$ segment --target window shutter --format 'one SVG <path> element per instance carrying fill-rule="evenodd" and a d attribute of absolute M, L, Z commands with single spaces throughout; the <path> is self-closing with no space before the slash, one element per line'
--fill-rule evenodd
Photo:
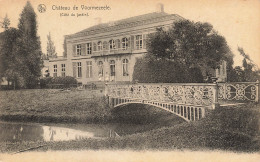
<path fill-rule="evenodd" d="M 93 51 L 97 51 L 97 44 L 95 43 L 93 43 Z"/>
<path fill-rule="evenodd" d="M 93 75 L 92 66 L 92 61 L 90 61 L 90 66 L 91 64 L 90 69 L 90 76 L 92 79 Z"/>
<path fill-rule="evenodd" d="M 93 50 L 93 44 L 94 43 L 90 42 L 90 53 L 88 54 L 92 54 Z"/>
<path fill-rule="evenodd" d="M 75 62 L 73 62 L 73 77 L 76 78 L 77 76 L 77 63 Z"/>
<path fill-rule="evenodd" d="M 146 49 L 146 44 L 147 34 L 144 34 L 143 37 L 143 49 Z"/>
<path fill-rule="evenodd" d="M 85 56 L 86 54 L 86 44 L 81 44 L 81 55 Z"/>
<path fill-rule="evenodd" d="M 86 78 L 89 78 L 89 65 L 88 67 L 89 61 L 86 61 Z"/>
<path fill-rule="evenodd" d="M 73 56 L 77 55 L 76 54 L 76 45 L 73 45 Z"/>
<path fill-rule="evenodd" d="M 121 48 L 120 43 L 120 39 L 117 39 L 116 42 L 116 48 L 120 49 Z"/>
<path fill-rule="evenodd" d="M 109 50 L 110 45 L 108 41 L 107 43 L 106 41 L 105 48 L 104 50 Z"/>
<path fill-rule="evenodd" d="M 131 36 L 130 39 L 130 48 L 133 49 L 135 48 L 134 43 L 135 45 L 134 40 L 134 36 Z"/>
<path fill-rule="evenodd" d="M 118 48 L 118 40 L 116 38 L 115 43 L 115 48 Z"/>
<path fill-rule="evenodd" d="M 131 37 L 127 38 L 128 39 L 127 42 L 127 46 L 128 44 L 127 48 L 130 49 L 131 47 Z"/>
<path fill-rule="evenodd" d="M 107 44 L 105 40 L 103 43 L 103 49 L 106 50 L 106 44 Z"/>
<path fill-rule="evenodd" d="M 109 50 L 110 46 L 109 42 L 107 42 L 106 41 L 105 50 Z"/>

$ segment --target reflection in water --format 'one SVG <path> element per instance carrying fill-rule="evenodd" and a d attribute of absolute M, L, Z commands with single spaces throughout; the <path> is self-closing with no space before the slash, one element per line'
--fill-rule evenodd
<path fill-rule="evenodd" d="M 109 137 L 120 137 L 116 132 L 110 129 L 109 132 Z"/>
<path fill-rule="evenodd" d="M 60 127 L 60 125 L 50 126 L 43 126 L 37 123 L 33 124 L 20 123 L 4 122 L 0 122 L 0 141 L 18 142 L 25 141 L 60 141 L 77 140 L 89 138 L 114 138 L 126 135 L 145 131 L 153 128 L 153 126 L 146 125 L 126 124 L 121 123 L 105 124 L 84 124 L 79 127 L 79 125 L 66 125 L 66 127 L 72 127 L 70 128 Z M 76 127 L 81 129 L 80 130 L 72 129 Z"/>
<path fill-rule="evenodd" d="M 77 140 L 87 138 L 96 138 L 94 134 L 95 133 L 89 132 L 84 132 L 79 130 L 75 130 L 67 128 L 54 127 L 50 126 L 42 126 L 43 132 L 43 140 L 46 141 L 56 141 L 73 140 Z"/>
<path fill-rule="evenodd" d="M 13 123 L 2 123 L 1 121 L 0 126 L 0 142 L 3 141 L 17 142 L 26 141 L 59 141 L 78 140 L 88 138 L 96 138 L 109 137 L 109 130 L 106 129 L 92 128 L 91 131 L 84 131 L 67 128 L 52 126 L 43 126 L 35 124 Z"/>
<path fill-rule="evenodd" d="M 34 125 L 30 125 L 15 123 L 0 123 L 0 141 L 9 141 L 13 142 L 26 141 L 37 141 L 42 139 L 41 134 L 43 134 L 43 129 L 39 126 Z"/>

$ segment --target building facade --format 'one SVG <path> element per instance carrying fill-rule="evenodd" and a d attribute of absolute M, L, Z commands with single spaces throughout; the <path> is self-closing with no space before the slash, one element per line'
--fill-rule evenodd
<path fill-rule="evenodd" d="M 156 28 L 161 27 L 167 29 L 171 27 L 174 21 L 178 21 L 184 19 L 180 16 L 175 14 L 168 14 L 164 12 L 163 5 L 159 5 L 157 12 L 124 19 L 118 21 L 107 23 L 100 23 L 96 25 L 74 34 L 65 36 L 65 53 L 63 57 L 49 58 L 48 67 L 51 77 L 64 76 L 72 76 L 76 78 L 78 82 L 84 85 L 91 83 L 118 82 L 131 82 L 135 63 L 137 58 L 141 57 L 147 53 L 146 44 L 147 35 L 156 31 Z"/>

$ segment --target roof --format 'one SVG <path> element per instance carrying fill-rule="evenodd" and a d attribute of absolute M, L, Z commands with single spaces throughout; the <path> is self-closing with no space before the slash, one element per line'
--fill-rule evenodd
<path fill-rule="evenodd" d="M 95 32 L 96 31 L 105 32 L 109 28 L 111 29 L 117 27 L 121 27 L 131 24 L 139 22 L 151 21 L 151 20 L 159 22 L 164 20 L 165 18 L 176 19 L 184 19 L 180 16 L 175 14 L 170 14 L 163 12 L 152 12 L 154 13 L 150 13 L 142 15 L 132 17 L 112 22 L 99 24 L 88 28 L 74 34 L 68 35 L 66 37 L 74 37 L 81 35 L 85 35 L 94 34 Z M 130 26 L 126 26 L 128 27 Z M 106 30 L 104 30 L 105 28 Z"/>

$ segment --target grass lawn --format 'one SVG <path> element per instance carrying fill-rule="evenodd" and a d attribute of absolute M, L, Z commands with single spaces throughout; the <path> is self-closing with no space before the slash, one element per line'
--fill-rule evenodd
<path fill-rule="evenodd" d="M 0 152 L 11 152 L 21 150 L 32 147 L 43 146 L 35 150 L 67 150 L 98 149 L 114 149 L 147 150 L 172 150 L 176 149 L 203 150 L 223 150 L 249 152 L 255 152 L 260 151 L 260 138 L 259 129 L 260 109 L 259 105 L 249 104 L 234 106 L 221 107 L 211 112 L 204 118 L 199 121 L 191 122 L 182 122 L 173 115 L 170 116 L 166 114 L 155 119 L 153 113 L 162 113 L 159 111 L 152 111 L 147 107 L 138 110 L 134 104 L 125 109 L 120 109 L 109 112 L 105 105 L 105 101 L 97 97 L 93 97 L 86 91 L 62 92 L 55 90 L 25 90 L 23 91 L 6 91 L 0 92 L 1 96 L 0 107 L 0 115 L 10 115 L 14 114 L 27 116 L 31 115 L 36 116 L 54 116 L 65 120 L 67 117 L 76 118 L 84 118 L 88 117 L 92 119 L 103 120 L 106 113 L 113 114 L 124 117 L 125 121 L 121 121 L 120 117 L 113 121 L 118 122 L 158 122 L 158 127 L 154 127 L 145 132 L 113 138 L 101 139 L 87 139 L 75 141 L 53 142 L 24 142 L 14 143 L 4 142 L 0 143 Z"/>
<path fill-rule="evenodd" d="M 63 91 L 51 89 L 40 89 L 36 90 L 30 90 L 4 91 L 0 91 L 0 119 L 4 120 L 21 121 L 53 122 L 87 122 L 100 121 L 106 120 L 106 117 L 109 116 L 109 110 L 106 104 L 105 99 L 101 97 L 101 93 L 92 93 L 88 91 Z"/>

